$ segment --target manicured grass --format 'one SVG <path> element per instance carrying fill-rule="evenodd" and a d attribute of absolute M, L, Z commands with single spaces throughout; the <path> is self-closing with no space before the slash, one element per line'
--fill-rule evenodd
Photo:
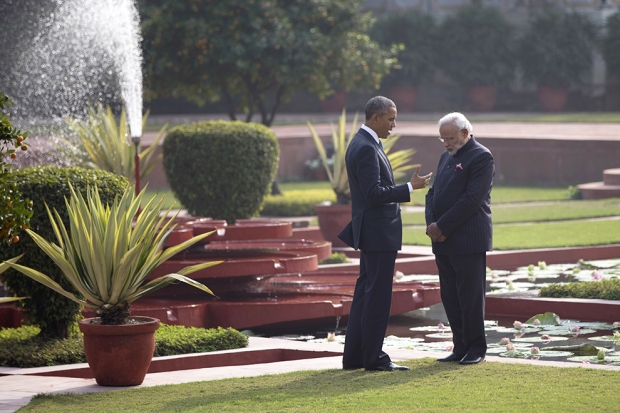
<path fill-rule="evenodd" d="M 568 122 L 577 123 L 615 123 L 620 122 L 620 113 L 616 112 L 594 112 L 592 113 L 571 113 L 549 114 L 517 115 L 513 115 L 502 117 L 490 117 L 486 118 L 482 115 L 480 118 L 472 117 L 477 122 L 514 122 L 537 123 L 564 123 Z"/>
<path fill-rule="evenodd" d="M 64 413 L 68 411 L 115 412 L 331 412 L 337 413 L 358 412 L 550 412 L 617 411 L 617 390 L 620 385 L 620 372 L 576 368 L 563 368 L 489 362 L 466 367 L 451 363 L 439 363 L 432 359 L 426 358 L 403 363 L 412 369 L 406 372 L 371 373 L 360 370 L 352 371 L 334 370 L 294 372 L 286 374 L 203 382 L 77 395 L 36 396 L 21 412 Z"/>
<path fill-rule="evenodd" d="M 493 232 L 493 247 L 497 250 L 504 250 L 585 246 L 603 245 L 620 243 L 620 220 L 603 220 L 599 221 L 567 221 L 544 223 L 494 225 Z M 425 234 L 423 227 L 416 228 L 403 228 L 403 243 L 407 245 L 416 245 L 431 246 L 430 240 Z"/>
<path fill-rule="evenodd" d="M 602 217 L 620 216 L 620 199 L 593 200 L 581 200 L 558 202 L 540 205 L 492 205 L 493 224 L 528 222 L 540 222 L 549 221 L 572 220 Z M 425 225 L 425 218 L 423 212 L 404 212 L 402 215 L 404 225 Z"/>
<path fill-rule="evenodd" d="M 493 204 L 545 201 L 551 201 L 568 200 L 567 187 L 530 187 L 508 186 L 494 186 L 491 195 Z M 280 183 L 279 186 L 284 193 L 293 190 L 308 190 L 323 189 L 327 191 L 332 190 L 328 181 L 311 181 L 309 182 L 294 182 Z M 410 203 L 405 205 L 425 205 L 425 197 L 428 189 L 422 189 L 413 191 Z"/>

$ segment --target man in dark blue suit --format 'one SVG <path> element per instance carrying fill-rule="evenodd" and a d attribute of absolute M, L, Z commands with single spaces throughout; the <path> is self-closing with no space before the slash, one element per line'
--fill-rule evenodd
<path fill-rule="evenodd" d="M 365 108 L 365 122 L 349 143 L 345 158 L 352 202 L 352 220 L 338 236 L 348 245 L 360 251 L 360 274 L 357 280 L 347 327 L 343 360 L 343 368 L 348 369 L 362 368 L 381 371 L 408 370 L 405 366 L 395 365 L 382 349 L 383 342 L 389 318 L 392 294 L 392 285 L 396 256 L 402 245 L 402 225 L 399 202 L 408 202 L 413 189 L 423 188 L 429 183 L 431 175 L 419 176 L 419 166 L 409 182 L 401 185 L 395 184 L 391 166 L 379 139 L 386 139 L 395 125 L 397 110 L 393 101 L 380 95 L 369 100 Z"/>
<path fill-rule="evenodd" d="M 426 196 L 426 211 L 427 233 L 431 240 L 439 272 L 441 297 L 452 332 L 454 344 L 452 354 L 438 361 L 458 361 L 462 364 L 475 364 L 485 359 L 487 347 L 484 326 L 484 307 L 486 288 L 486 252 L 492 250 L 492 225 L 490 205 L 490 196 L 494 171 L 494 160 L 490 151 L 474 139 L 470 122 L 460 113 L 455 112 L 445 116 L 438 122 L 441 141 L 445 149 L 440 158 L 434 182 Z"/>

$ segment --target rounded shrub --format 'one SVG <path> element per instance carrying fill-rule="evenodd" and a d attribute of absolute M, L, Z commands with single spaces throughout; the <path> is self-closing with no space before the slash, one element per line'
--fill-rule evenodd
<path fill-rule="evenodd" d="M 460 85 L 469 86 L 479 86 L 488 85 L 501 86 L 510 83 L 515 77 L 514 29 L 497 7 L 472 5 L 460 8 L 457 12 L 446 17 L 439 26 L 440 39 L 439 46 L 440 58 L 438 65 L 447 75 Z"/>
<path fill-rule="evenodd" d="M 191 215 L 210 217 L 216 219 L 224 219 L 230 223 L 257 215 L 265 197 L 269 192 L 277 170 L 279 155 L 279 147 L 275 133 L 263 125 L 236 121 L 208 121 L 179 126 L 170 130 L 165 139 L 163 146 L 163 163 L 168 182 L 176 197 Z"/>
<path fill-rule="evenodd" d="M 589 72 L 593 64 L 592 51 L 597 45 L 597 27 L 586 15 L 576 12 L 545 11 L 547 12 L 534 14 L 525 33 L 518 43 L 518 54 L 524 80 L 536 85 L 557 88 L 563 88 L 582 83 L 582 76 Z"/>
<path fill-rule="evenodd" d="M 111 203 L 117 195 L 121 195 L 129 183 L 126 178 L 105 171 L 85 169 L 77 167 L 65 168 L 53 166 L 32 167 L 12 171 L 13 179 L 22 195 L 33 202 L 33 214 L 30 220 L 30 228 L 45 239 L 55 241 L 56 237 L 48 216 L 45 205 L 60 215 L 65 225 L 69 225 L 65 201 L 70 195 L 69 183 L 85 196 L 87 187 L 97 185 L 103 203 Z M 27 323 L 38 325 L 44 338 L 65 338 L 69 336 L 69 326 L 79 318 L 81 309 L 79 305 L 39 283 L 13 270 L 9 269 L 1 275 L 4 284 L 13 295 L 30 297 L 18 303 L 23 309 Z M 19 263 L 47 274 L 69 292 L 76 293 L 53 261 L 37 246 L 29 235 L 25 233 L 19 243 L 0 249 L 0 260 L 6 260 L 24 254 Z"/>
<path fill-rule="evenodd" d="M 620 12 L 617 12 L 606 19 L 606 33 L 603 38 L 603 53 L 608 71 L 618 79 L 620 80 Z"/>

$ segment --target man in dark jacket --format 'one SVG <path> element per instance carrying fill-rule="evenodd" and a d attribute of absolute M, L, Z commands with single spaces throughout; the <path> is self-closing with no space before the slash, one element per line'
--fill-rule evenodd
<path fill-rule="evenodd" d="M 419 166 L 409 183 L 399 185 L 395 184 L 391 166 L 379 139 L 386 139 L 395 125 L 397 111 L 394 102 L 384 97 L 378 96 L 369 100 L 365 108 L 366 121 L 348 145 L 345 159 L 352 200 L 352 220 L 338 236 L 348 245 L 360 251 L 360 274 L 357 280 L 347 327 L 343 360 L 343 368 L 348 369 L 362 368 L 381 371 L 408 370 L 405 366 L 395 365 L 382 349 L 383 341 L 389 318 L 392 294 L 392 285 L 396 256 L 402 245 L 402 226 L 399 202 L 408 202 L 413 189 L 423 188 L 429 183 L 431 175 L 419 176 Z"/>
<path fill-rule="evenodd" d="M 473 138 L 471 125 L 464 115 L 455 112 L 442 117 L 438 123 L 441 142 L 446 149 L 440 158 L 434 182 L 426 196 L 426 212 L 427 234 L 431 239 L 440 278 L 441 297 L 452 332 L 454 345 L 452 353 L 439 361 L 457 361 L 463 364 L 475 364 L 485 359 L 487 347 L 484 326 L 484 307 L 486 288 L 486 251 L 492 250 L 492 225 L 490 205 L 490 196 L 494 171 L 494 160 L 490 151 Z"/>

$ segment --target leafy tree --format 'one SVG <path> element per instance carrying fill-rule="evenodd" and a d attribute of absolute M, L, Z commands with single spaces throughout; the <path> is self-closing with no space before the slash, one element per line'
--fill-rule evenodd
<path fill-rule="evenodd" d="M 290 99 L 297 90 L 308 90 L 322 97 L 331 94 L 336 87 L 345 89 L 378 88 L 382 78 L 395 62 L 395 49 L 383 49 L 366 34 L 373 21 L 370 15 L 361 13 L 362 0 L 215 0 L 209 1 L 143 0 L 141 10 L 143 17 L 142 27 L 147 99 L 159 96 L 183 97 L 200 105 L 223 98 L 230 118 L 235 120 L 238 107 L 246 114 L 246 121 L 250 121 L 255 112 L 260 113 L 262 124 L 270 125 L 280 104 Z"/>
<path fill-rule="evenodd" d="M 606 33 L 603 38 L 603 53 L 608 71 L 618 79 L 620 79 L 620 11 L 608 17 L 606 24 Z"/>
<path fill-rule="evenodd" d="M 12 180 L 11 169 L 11 164 L 7 162 L 9 158 L 14 159 L 18 157 L 19 152 L 28 150 L 27 138 L 29 133 L 23 133 L 12 125 L 7 114 L 2 113 L 6 108 L 12 105 L 12 101 L 0 91 L 0 243 L 5 245 L 18 242 L 20 231 L 29 227 L 29 220 L 33 213 L 31 201 L 22 197 L 16 185 Z"/>

